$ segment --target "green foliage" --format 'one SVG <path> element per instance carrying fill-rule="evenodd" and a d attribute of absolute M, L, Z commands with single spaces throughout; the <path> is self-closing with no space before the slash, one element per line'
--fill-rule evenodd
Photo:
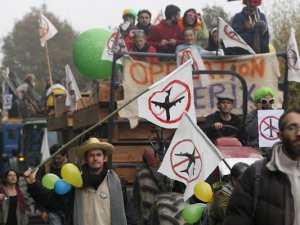
<path fill-rule="evenodd" d="M 203 13 L 204 20 L 208 29 L 209 30 L 210 30 L 218 25 L 218 17 L 220 17 L 226 22 L 231 25 L 232 17 L 229 13 L 225 12 L 223 8 L 219 6 L 213 6 L 211 7 L 207 5 L 206 7 L 202 9 Z"/>
<path fill-rule="evenodd" d="M 37 90 L 41 93 L 45 87 L 48 74 L 48 69 L 45 48 L 41 47 L 39 36 L 39 24 L 40 10 L 47 17 L 56 28 L 58 32 L 53 38 L 48 41 L 48 47 L 53 83 L 58 81 L 64 84 L 65 76 L 65 67 L 68 63 L 75 71 L 75 66 L 72 65 L 72 46 L 75 39 L 78 34 L 72 28 L 66 21 L 61 22 L 54 14 L 47 12 L 45 6 L 43 6 L 43 10 L 32 8 L 30 12 L 25 15 L 21 20 L 16 22 L 12 32 L 3 38 L 3 44 L 2 48 L 3 60 L 2 62 L 3 68 L 9 67 L 12 72 L 13 70 L 22 81 L 26 73 L 34 73 L 37 78 Z M 86 83 L 86 79 L 83 77 L 77 77 L 74 70 L 74 75 L 78 85 Z"/>
<path fill-rule="evenodd" d="M 266 13 L 271 34 L 271 41 L 277 51 L 286 51 L 288 42 L 290 35 L 290 28 L 295 28 L 295 35 L 299 50 L 300 38 L 300 13 L 299 15 L 300 7 L 300 0 L 276 0 L 272 5 L 268 5 L 266 9 L 263 9 Z M 299 84 L 294 82 L 290 82 L 289 87 L 289 107 L 296 106 L 300 105 L 299 98 L 300 100 Z M 279 59 L 280 63 L 280 70 L 282 75 L 285 74 L 286 64 L 286 60 Z M 283 75 L 280 79 L 283 80 Z"/>

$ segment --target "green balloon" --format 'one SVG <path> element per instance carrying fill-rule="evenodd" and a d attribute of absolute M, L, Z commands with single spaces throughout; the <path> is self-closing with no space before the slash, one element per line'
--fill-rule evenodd
<path fill-rule="evenodd" d="M 203 207 L 202 207 L 198 204 L 191 204 L 193 205 L 188 205 L 183 209 L 182 213 L 182 217 L 186 222 L 191 224 L 195 223 L 200 220 L 201 217 L 204 211 Z"/>
<path fill-rule="evenodd" d="M 56 181 L 60 179 L 57 175 L 51 173 L 47 173 L 49 174 L 44 175 L 42 179 L 42 185 L 47 188 L 47 189 L 52 190 L 54 189 L 54 185 L 56 182 Z"/>
<path fill-rule="evenodd" d="M 77 37 L 73 45 L 73 60 L 77 68 L 83 75 L 93 79 L 105 79 L 111 76 L 112 66 L 112 62 L 105 60 L 100 60 L 104 49 L 111 34 L 110 30 L 99 28 L 95 28 L 84 32 Z"/>

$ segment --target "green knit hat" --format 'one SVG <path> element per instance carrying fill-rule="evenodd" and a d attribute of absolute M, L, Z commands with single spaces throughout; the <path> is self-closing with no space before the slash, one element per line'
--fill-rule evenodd
<path fill-rule="evenodd" d="M 259 103 L 261 99 L 269 95 L 273 98 L 275 95 L 272 89 L 268 87 L 262 87 L 258 89 L 257 89 L 254 94 L 254 99 L 255 103 Z"/>

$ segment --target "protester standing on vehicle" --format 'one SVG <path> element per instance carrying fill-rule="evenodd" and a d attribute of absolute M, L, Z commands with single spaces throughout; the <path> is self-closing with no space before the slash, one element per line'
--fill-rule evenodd
<path fill-rule="evenodd" d="M 183 38 L 182 29 L 178 26 L 178 21 L 180 17 L 180 8 L 174 5 L 168 5 L 165 10 L 165 14 L 166 20 L 162 20 L 160 23 L 153 27 L 148 37 L 148 40 L 150 44 L 151 45 L 160 53 L 175 53 L 176 46 L 183 43 Z"/>
<path fill-rule="evenodd" d="M 254 92 L 254 100 L 256 105 L 256 109 L 249 113 L 246 117 L 245 122 L 246 144 L 255 148 L 261 152 L 264 156 L 265 152 L 264 151 L 268 149 L 259 148 L 259 143 L 258 122 L 258 114 L 257 110 L 268 110 L 272 109 L 272 107 L 275 101 L 274 97 L 275 95 L 272 89 L 264 86 L 258 89 Z"/>
<path fill-rule="evenodd" d="M 284 113 L 279 120 L 279 126 L 281 142 L 275 144 L 264 160 L 258 161 L 251 165 L 239 179 L 230 199 L 225 220 L 223 225 L 238 225 L 242 224 L 249 225 L 296 225 L 300 224 L 300 138 L 300 108 L 293 108 Z"/>
<path fill-rule="evenodd" d="M 151 20 L 151 16 L 152 16 L 150 11 L 145 9 L 141 10 L 139 10 L 137 17 L 137 21 L 138 23 L 136 25 L 137 29 L 142 30 L 145 32 L 146 36 L 148 36 L 152 28 Z"/>
<path fill-rule="evenodd" d="M 206 47 L 208 43 L 208 39 L 209 35 L 206 25 L 201 14 L 196 12 L 196 10 L 192 8 L 185 11 L 183 16 L 179 21 L 179 25 L 183 31 L 186 28 L 190 27 L 194 29 L 195 33 L 195 42 L 194 44 L 201 47 L 202 48 Z"/>
<path fill-rule="evenodd" d="M 124 39 L 129 35 L 132 30 L 137 30 L 137 27 L 135 25 L 136 13 L 133 9 L 129 8 L 127 8 L 123 10 L 123 12 L 122 19 L 123 17 L 123 22 L 120 26 L 120 30 L 121 34 Z"/>
<path fill-rule="evenodd" d="M 217 97 L 218 101 L 217 103 L 217 107 L 219 111 L 216 111 L 215 113 L 208 115 L 205 121 L 203 128 L 207 136 L 213 141 L 215 141 L 218 137 L 227 136 L 235 136 L 240 139 L 240 133 L 242 125 L 241 121 L 238 117 L 238 116 L 232 113 L 231 112 L 234 106 L 234 98 L 230 96 L 224 96 L 226 95 Z"/>
<path fill-rule="evenodd" d="M 25 118 L 37 116 L 36 115 L 41 112 L 41 108 L 38 103 L 38 99 L 35 95 L 33 89 L 35 87 L 36 83 L 36 78 L 34 74 L 27 74 L 24 79 L 24 81 L 16 90 L 19 98 L 18 109 L 18 114 L 19 112 L 21 118 Z"/>
<path fill-rule="evenodd" d="M 233 19 L 232 23 L 232 27 L 237 34 L 257 53 L 265 53 L 269 52 L 269 41 L 270 37 L 266 17 L 264 13 L 262 13 L 258 7 L 261 3 L 261 0 L 243 0 L 243 4 L 247 5 L 241 10 L 241 12 L 236 14 Z M 248 51 L 238 47 L 238 51 L 234 54 L 249 54 Z"/>
<path fill-rule="evenodd" d="M 44 166 L 40 168 L 37 174 L 38 179 L 39 178 L 40 182 L 45 174 L 50 173 L 57 175 L 59 178 L 63 178 L 61 176 L 61 169 L 66 162 L 67 164 L 67 160 L 65 152 L 63 151 L 52 158 L 50 162 L 49 162 Z M 65 225 L 66 223 L 66 217 L 63 211 L 61 210 L 47 210 L 43 207 L 41 210 L 41 216 L 42 220 L 46 223 L 49 223 L 49 225 Z M 50 147 L 50 154 L 53 155 L 61 146 L 57 144 L 56 144 Z"/>
<path fill-rule="evenodd" d="M 114 171 L 108 168 L 105 162 L 108 156 L 111 155 L 114 150 L 114 146 L 108 143 L 99 141 L 99 139 L 93 137 L 88 139 L 85 143 L 76 150 L 77 157 L 85 162 L 83 163 L 81 170 L 82 171 L 83 187 L 74 189 L 64 195 L 58 195 L 51 191 L 44 189 L 35 179 L 36 172 L 33 173 L 31 168 L 24 172 L 24 175 L 28 184 L 28 190 L 32 197 L 40 204 L 49 209 L 63 209 L 65 212 L 68 224 L 85 225 L 93 225 L 97 224 L 102 225 L 127 225 L 124 206 L 121 183 L 118 177 Z"/>
<path fill-rule="evenodd" d="M 231 170 L 230 177 L 230 181 L 222 187 L 222 189 L 216 192 L 215 193 L 209 207 L 209 221 L 208 225 L 222 225 L 224 218 L 225 218 L 227 206 L 233 190 L 236 184 L 237 180 L 244 172 L 249 166 L 248 164 L 241 162 L 234 164 Z"/>
<path fill-rule="evenodd" d="M 28 219 L 26 212 L 26 205 L 24 195 L 20 188 L 18 186 L 19 177 L 16 171 L 12 169 L 8 169 L 4 175 L 4 184 L 0 185 L 0 203 L 1 207 L 0 212 L 0 224 L 9 225 L 27 225 Z"/>

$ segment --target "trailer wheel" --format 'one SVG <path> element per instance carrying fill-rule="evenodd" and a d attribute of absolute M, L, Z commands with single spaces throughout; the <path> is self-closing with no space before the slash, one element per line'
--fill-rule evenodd
<path fill-rule="evenodd" d="M 164 193 L 157 196 L 157 200 L 154 203 L 151 211 L 150 224 L 151 225 L 181 225 L 188 224 L 182 219 L 181 214 L 184 208 L 188 203 L 184 202 L 183 198 L 183 194 L 174 192 L 170 193 Z"/>
<path fill-rule="evenodd" d="M 157 183 L 155 179 L 152 174 L 151 170 L 146 167 L 142 167 L 144 168 L 140 168 L 136 175 L 133 188 L 133 201 L 138 220 L 140 225 L 148 225 L 151 211 L 151 208 L 156 199 L 156 196 L 161 192 Z"/>

